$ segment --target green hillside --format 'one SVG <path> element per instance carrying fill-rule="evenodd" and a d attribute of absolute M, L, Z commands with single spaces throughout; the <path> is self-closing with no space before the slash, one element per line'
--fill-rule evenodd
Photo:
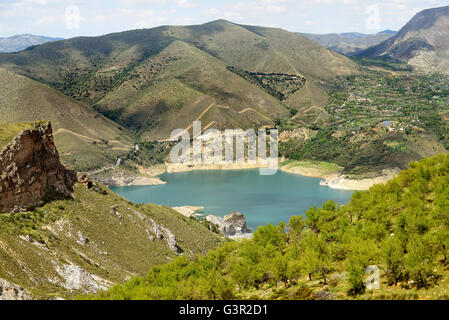
<path fill-rule="evenodd" d="M 224 129 L 232 126 L 246 128 L 256 126 L 273 125 L 275 117 L 284 117 L 289 114 L 288 109 L 273 97 L 252 85 L 233 73 L 227 70 L 224 63 L 204 52 L 184 42 L 175 41 L 160 53 L 134 69 L 128 80 L 113 90 L 103 99 L 96 104 L 94 108 L 120 123 L 132 128 L 136 128 L 140 131 L 145 131 L 145 137 L 159 139 L 168 137 L 174 128 L 186 128 L 196 120 L 201 120 L 204 126 L 213 123 L 213 128 Z M 166 64 L 157 72 L 151 73 L 151 68 L 159 61 L 168 61 L 172 56 L 177 59 Z M 239 113 L 251 107 L 251 112 Z"/>
<path fill-rule="evenodd" d="M 290 114 L 289 109 L 300 109 L 327 101 L 327 91 L 319 85 L 341 75 L 347 75 L 357 71 L 356 64 L 347 58 L 330 51 L 299 35 L 282 30 L 238 25 L 222 20 L 198 26 L 180 27 L 165 26 L 152 29 L 130 31 L 93 38 L 82 37 L 46 44 L 13 54 L 0 54 L 0 66 L 14 72 L 42 82 L 71 97 L 89 104 L 110 118 L 147 139 L 165 139 L 173 129 L 184 128 L 199 118 L 207 125 L 217 128 L 231 127 L 248 128 L 274 124 L 275 118 L 287 118 Z M 230 67 L 247 73 L 256 72 L 271 79 L 267 86 L 260 86 L 231 71 Z M 282 92 L 282 99 L 276 92 Z"/>
<path fill-rule="evenodd" d="M 278 29 L 234 24 L 224 20 L 218 20 L 201 26 L 181 27 L 169 27 L 169 33 L 176 38 L 190 43 L 220 59 L 229 65 L 250 71 L 256 72 L 298 74 L 312 80 L 330 79 L 338 75 L 350 74 L 356 70 L 356 66 L 347 58 L 326 49 L 316 43 L 297 34 Z"/>
<path fill-rule="evenodd" d="M 332 162 L 342 166 L 345 174 L 364 176 L 375 176 L 381 174 L 384 169 L 406 169 L 409 162 L 433 156 L 445 152 L 449 147 L 449 123 L 447 119 L 448 107 L 447 98 L 449 93 L 448 76 L 436 75 L 429 76 L 416 74 L 409 71 L 395 71 L 390 68 L 401 69 L 404 64 L 380 67 L 376 64 L 371 66 L 366 60 L 367 67 L 361 67 L 359 74 L 348 77 L 340 77 L 330 83 L 329 98 L 324 108 L 306 108 L 287 121 L 283 121 L 279 127 L 281 134 L 292 133 L 295 128 L 307 127 L 312 130 L 307 139 L 299 139 L 293 135 L 291 141 L 281 141 L 279 150 L 282 155 L 289 159 L 305 161 L 310 160 Z"/>
<path fill-rule="evenodd" d="M 146 277 L 136 277 L 107 291 L 88 297 L 97 299 L 323 299 L 447 299 L 449 274 L 447 267 L 449 250 L 449 195 L 447 188 L 449 181 L 449 155 L 444 154 L 412 164 L 395 179 L 384 185 L 378 185 L 365 192 L 357 192 L 348 205 L 341 207 L 332 201 L 327 203 L 321 208 L 310 208 L 304 217 L 292 217 L 288 225 L 260 227 L 250 240 L 228 243 L 219 249 L 213 250 L 204 257 L 190 260 L 186 257 L 180 257 L 170 264 L 153 268 Z M 368 275 L 364 271 L 371 264 L 380 269 L 380 290 L 367 290 L 365 286 Z"/>
<path fill-rule="evenodd" d="M 0 126 L 14 122 L 29 122 L 47 120 L 52 122 L 56 144 L 59 150 L 63 162 L 70 167 L 83 170 L 104 166 L 115 162 L 119 155 L 125 153 L 132 148 L 133 137 L 123 128 L 101 115 L 82 103 L 65 96 L 47 86 L 0 68 Z M 13 133 L 6 138 L 11 138 L 16 134 Z"/>

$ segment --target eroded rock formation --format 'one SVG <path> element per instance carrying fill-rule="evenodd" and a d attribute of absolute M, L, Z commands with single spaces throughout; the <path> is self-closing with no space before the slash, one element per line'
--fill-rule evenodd
<path fill-rule="evenodd" d="M 75 172 L 67 169 L 61 164 L 58 152 L 54 144 L 51 123 L 43 125 L 36 125 L 34 129 L 27 129 L 20 132 L 12 142 L 0 152 L 0 212 L 15 212 L 24 211 L 32 207 L 42 204 L 46 199 L 53 198 L 57 196 L 70 197 L 73 191 L 73 186 L 77 178 Z"/>

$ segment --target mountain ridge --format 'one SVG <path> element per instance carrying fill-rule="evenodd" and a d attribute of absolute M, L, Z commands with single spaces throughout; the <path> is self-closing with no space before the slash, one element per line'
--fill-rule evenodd
<path fill-rule="evenodd" d="M 390 38 L 398 32 L 395 31 L 385 30 L 374 34 L 364 34 L 355 32 L 323 34 L 312 34 L 302 33 L 302 35 L 321 44 L 322 45 L 327 48 L 349 56 L 353 56 L 372 46 L 376 45 Z"/>
<path fill-rule="evenodd" d="M 276 118 L 287 118 L 291 109 L 299 109 L 319 103 L 327 98 L 327 93 L 320 86 L 320 82 L 325 82 L 339 75 L 351 74 L 357 70 L 356 65 L 347 58 L 326 49 L 312 41 L 293 33 L 278 29 L 239 25 L 223 20 L 219 20 L 201 25 L 181 27 L 177 26 L 165 26 L 149 29 L 128 31 L 97 37 L 80 37 L 46 44 L 13 54 L 0 54 L 0 66 L 14 72 L 46 84 L 71 97 L 84 102 L 141 136 L 157 139 L 166 139 L 171 131 L 180 128 L 169 124 L 174 112 L 185 116 L 185 123 L 180 127 L 190 124 L 212 104 L 224 107 L 212 110 L 214 114 L 208 114 L 207 124 L 217 122 L 219 130 L 225 126 L 245 129 L 254 127 L 273 126 Z M 230 66 L 248 72 L 256 72 L 269 74 L 280 73 L 304 77 L 308 80 L 306 87 L 291 94 L 281 102 L 262 86 L 253 84 L 226 69 Z M 176 92 L 176 96 L 161 93 L 155 100 L 153 89 L 163 81 L 168 91 Z M 141 101 L 133 105 L 132 98 L 123 106 L 116 103 L 126 96 L 132 96 Z M 204 68 L 191 72 L 189 64 L 196 65 L 199 60 L 205 61 Z M 184 113 L 195 100 L 194 96 L 202 98 L 193 112 Z M 271 79 L 282 86 L 287 86 L 288 82 L 282 83 L 283 79 Z M 247 108 L 255 109 L 255 113 L 238 113 Z M 176 64 L 184 73 L 173 70 Z M 132 119 L 139 119 L 135 126 Z M 117 96 L 117 92 L 122 92 L 123 96 Z M 175 45 L 178 49 L 170 51 Z"/>
<path fill-rule="evenodd" d="M 424 10 L 418 13 L 393 37 L 385 41 L 358 54 L 359 57 L 380 58 L 395 60 L 402 60 L 407 62 L 419 71 L 427 73 L 436 72 L 442 72 L 447 74 L 449 71 L 449 43 L 446 41 L 449 36 L 449 6 L 435 8 Z"/>
<path fill-rule="evenodd" d="M 60 40 L 65 40 L 62 38 L 56 38 L 37 35 L 29 34 L 23 34 L 7 37 L 0 37 L 0 53 L 17 52 L 24 50 L 32 46 L 39 45 L 49 42 L 59 41 Z"/>

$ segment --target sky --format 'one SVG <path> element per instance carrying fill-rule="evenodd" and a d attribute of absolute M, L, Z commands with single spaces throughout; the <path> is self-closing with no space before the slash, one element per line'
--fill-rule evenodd
<path fill-rule="evenodd" d="M 162 25 L 185 25 L 200 24 L 219 19 L 224 19 L 237 23 L 282 28 L 289 31 L 311 33 L 333 33 L 350 32 L 373 33 L 388 29 L 398 30 L 403 26 L 418 12 L 424 9 L 449 5 L 449 1 L 437 0 L 289 0 L 230 0 L 224 1 L 202 0 L 0 0 L 0 37 L 29 33 L 47 36 L 69 38 L 77 36 L 94 36 L 134 29 L 150 28 Z"/>

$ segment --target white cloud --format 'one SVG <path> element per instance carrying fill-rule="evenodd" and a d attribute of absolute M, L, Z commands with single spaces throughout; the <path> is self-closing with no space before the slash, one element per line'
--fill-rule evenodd
<path fill-rule="evenodd" d="M 79 35 L 95 35 L 126 30 L 138 27 L 152 27 L 161 24 L 196 24 L 220 18 L 246 24 L 280 27 L 292 31 L 320 33 L 352 31 L 369 32 L 366 28 L 366 8 L 375 3 L 380 3 L 380 29 L 399 29 L 419 11 L 426 8 L 447 5 L 446 0 L 252 0 L 231 0 L 221 1 L 187 0 L 47 0 L 0 0 L 0 37 L 23 33 L 38 33 L 46 35 L 67 37 Z M 80 8 L 81 21 L 80 30 L 68 31 L 64 22 L 65 9 L 73 4 Z"/>
<path fill-rule="evenodd" d="M 157 17 L 147 20 L 142 20 L 135 23 L 134 28 L 138 29 L 142 29 L 155 27 L 167 21 L 167 18 L 165 17 Z"/>
<path fill-rule="evenodd" d="M 155 5 L 161 5 L 167 3 L 167 0 L 122 0 L 120 1 L 121 5 L 122 5 L 127 7 L 132 6 Z"/>
<path fill-rule="evenodd" d="M 198 4 L 191 2 L 188 0 L 177 0 L 175 1 L 177 5 L 183 8 L 194 8 L 198 6 Z"/>
<path fill-rule="evenodd" d="M 219 15 L 220 11 L 216 8 L 210 8 L 205 10 L 204 11 L 204 15 L 205 15 L 209 17 L 215 17 Z"/>

